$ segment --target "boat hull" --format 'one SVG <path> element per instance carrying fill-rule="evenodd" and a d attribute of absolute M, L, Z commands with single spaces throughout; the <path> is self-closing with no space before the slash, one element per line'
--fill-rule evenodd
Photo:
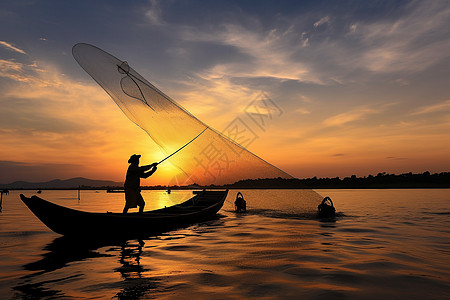
<path fill-rule="evenodd" d="M 55 232 L 63 235 L 72 236 L 90 236 L 94 235 L 109 236 L 140 236 L 163 232 L 169 230 L 209 219 L 216 217 L 217 213 L 223 205 L 228 191 L 205 191 L 182 203 L 171 207 L 141 213 L 130 213 L 126 214 L 118 213 L 94 213 L 81 211 L 61 206 L 50 202 L 35 196 L 28 198 L 21 194 L 21 199 L 30 210 L 49 228 Z"/>

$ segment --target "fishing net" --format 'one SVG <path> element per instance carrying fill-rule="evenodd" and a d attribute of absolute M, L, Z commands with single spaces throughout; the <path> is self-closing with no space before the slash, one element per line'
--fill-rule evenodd
<path fill-rule="evenodd" d="M 129 119 L 143 129 L 167 156 L 172 154 L 184 146 L 184 148 L 168 158 L 167 160 L 179 169 L 182 176 L 178 176 L 177 183 L 191 184 L 196 183 L 202 185 L 233 183 L 245 179 L 272 178 L 292 178 L 291 176 L 260 158 L 224 135 L 203 123 L 141 76 L 124 61 L 120 60 L 98 48 L 88 44 L 78 44 L 73 47 L 73 55 L 76 60 L 87 73 L 108 93 Z"/>

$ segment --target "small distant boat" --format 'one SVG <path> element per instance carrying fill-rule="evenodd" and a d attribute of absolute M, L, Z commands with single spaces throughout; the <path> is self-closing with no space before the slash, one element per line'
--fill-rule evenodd
<path fill-rule="evenodd" d="M 109 188 L 105 191 L 108 193 L 123 193 L 125 192 L 124 189 L 109 189 Z"/>
<path fill-rule="evenodd" d="M 38 190 L 37 193 L 40 194 L 42 193 L 42 190 Z"/>
<path fill-rule="evenodd" d="M 161 232 L 213 218 L 222 207 L 227 196 L 228 190 L 224 191 L 205 191 L 197 194 L 188 200 L 180 204 L 169 207 L 142 213 L 94 213 L 81 211 L 64 207 L 50 202 L 35 196 L 29 198 L 21 194 L 20 198 L 35 215 L 49 228 L 55 232 L 63 235 L 74 236 L 90 236 L 94 235 L 98 237 L 139 236 Z"/>

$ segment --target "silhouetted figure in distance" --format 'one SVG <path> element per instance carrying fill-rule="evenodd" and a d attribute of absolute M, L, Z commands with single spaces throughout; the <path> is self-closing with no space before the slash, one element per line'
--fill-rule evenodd
<path fill-rule="evenodd" d="M 157 162 L 150 165 L 143 166 L 139 166 L 139 160 L 142 155 L 133 154 L 128 161 L 129 165 L 126 175 L 126 179 L 124 184 L 125 196 L 126 203 L 122 213 L 127 213 L 129 208 L 135 208 L 139 205 L 139 212 L 142 213 L 144 209 L 145 203 L 140 191 L 140 178 L 147 178 L 153 174 L 157 169 Z"/>
<path fill-rule="evenodd" d="M 236 195 L 235 206 L 235 211 L 238 212 L 246 212 L 246 201 L 245 201 L 243 196 L 241 192 L 238 192 L 237 197 Z"/>
<path fill-rule="evenodd" d="M 335 215 L 335 209 L 332 201 L 330 197 L 326 196 L 328 197 L 325 197 L 320 205 L 318 205 L 318 216 L 321 218 L 327 218 L 334 217 Z"/>
<path fill-rule="evenodd" d="M 0 196 L 1 194 L 0 198 L 1 196 L 0 201 L 0 212 L 2 212 L 2 202 L 3 194 L 7 195 L 9 194 L 9 190 L 5 189 L 4 190 L 0 190 Z"/>

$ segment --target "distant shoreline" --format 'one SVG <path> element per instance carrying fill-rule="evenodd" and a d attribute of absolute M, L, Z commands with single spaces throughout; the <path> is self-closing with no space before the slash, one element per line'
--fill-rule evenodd
<path fill-rule="evenodd" d="M 379 173 L 375 176 L 371 175 L 362 177 L 357 177 L 354 175 L 340 179 L 339 177 L 331 178 L 317 178 L 317 177 L 302 179 L 294 178 L 286 179 L 280 178 L 250 179 L 238 181 L 232 184 L 202 186 L 197 184 L 177 186 L 143 186 L 141 190 L 190 190 L 213 189 L 323 189 L 435 189 L 450 188 L 450 172 L 446 172 L 433 174 L 426 172 L 418 174 L 408 173 L 397 175 L 384 173 Z M 123 192 L 123 185 L 119 182 L 95 180 L 79 178 L 64 180 L 55 180 L 47 182 L 36 183 L 24 182 L 17 182 L 9 184 L 0 184 L 0 190 L 93 190 L 109 190 L 112 192 Z"/>

